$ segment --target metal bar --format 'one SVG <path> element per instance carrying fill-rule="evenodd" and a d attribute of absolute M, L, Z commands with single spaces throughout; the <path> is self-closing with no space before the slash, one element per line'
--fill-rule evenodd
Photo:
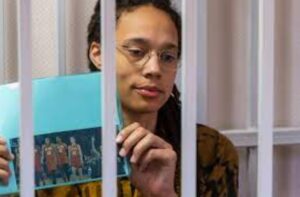
<path fill-rule="evenodd" d="M 258 176 L 257 169 L 258 155 L 257 148 L 255 147 L 250 147 L 248 151 L 249 151 L 248 168 L 248 172 L 247 170 L 248 176 L 248 192 L 249 197 L 256 197 L 257 195 L 257 180 Z"/>
<path fill-rule="evenodd" d="M 34 197 L 34 143 L 33 132 L 32 91 L 32 56 L 31 33 L 31 0 L 18 0 L 18 47 L 20 51 L 18 54 L 19 78 L 20 84 L 20 127 L 21 134 L 20 137 L 20 166 L 21 184 L 20 191 L 22 197 Z"/>
<path fill-rule="evenodd" d="M 258 0 L 248 1 L 247 7 L 248 5 L 248 12 L 248 34 L 249 32 L 248 41 L 248 54 L 247 77 L 248 75 L 247 83 L 248 81 L 247 90 L 247 113 L 246 128 L 250 129 L 253 128 L 257 128 L 258 116 L 258 96 L 257 98 L 258 92 L 258 27 L 259 23 L 258 21 L 259 17 L 258 12 Z M 247 149 L 248 153 L 248 158 L 247 163 L 248 161 L 247 178 L 247 196 L 251 197 L 255 197 L 257 193 L 257 155 L 258 155 L 256 147 L 252 147 Z M 257 143 L 257 134 L 256 136 L 252 142 Z M 247 138 L 244 138 L 240 143 L 247 142 Z"/>
<path fill-rule="evenodd" d="M 199 3 L 199 9 L 198 13 L 199 23 L 199 30 L 198 28 L 199 33 L 198 40 L 198 52 L 197 52 L 199 59 L 198 58 L 199 64 L 199 70 L 197 79 L 198 81 L 198 94 L 197 102 L 198 100 L 197 115 L 197 122 L 203 124 L 207 124 L 208 120 L 208 108 L 207 110 L 208 102 L 208 84 L 207 51 L 207 0 L 200 0 Z"/>
<path fill-rule="evenodd" d="M 57 45 L 56 43 L 57 49 L 56 48 L 57 57 L 57 61 L 58 71 L 59 75 L 65 75 L 66 73 L 66 21 L 65 12 L 66 4 L 65 0 L 56 0 L 56 10 L 57 20 L 56 25 L 57 23 L 56 35 Z"/>
<path fill-rule="evenodd" d="M 4 40 L 5 34 L 4 29 L 5 31 L 4 14 L 4 0 L 0 0 L 0 84 L 3 84 L 5 81 L 5 57 L 4 59 L 5 44 Z"/>
<path fill-rule="evenodd" d="M 259 75 L 259 79 L 258 84 L 259 88 L 258 101 L 258 168 L 257 197 L 272 197 L 273 166 L 273 121 L 274 111 L 273 107 L 274 103 L 274 38 L 275 6 L 274 0 L 260 0 L 259 3 L 259 54 L 258 53 L 259 61 L 258 67 Z"/>
<path fill-rule="evenodd" d="M 239 183 L 243 183 L 239 185 L 239 192 L 238 196 L 248 196 L 247 194 L 249 193 L 248 184 L 248 176 L 247 172 L 248 168 L 248 148 L 240 148 L 238 149 L 239 161 Z"/>
<path fill-rule="evenodd" d="M 248 147 L 257 146 L 258 144 L 257 139 L 258 141 L 258 131 L 254 129 L 250 129 L 246 130 L 225 130 L 221 131 L 221 133 L 228 137 L 233 143 L 236 147 Z M 274 128 L 273 133 L 273 144 L 276 145 L 289 145 L 300 144 L 300 128 Z"/>
<path fill-rule="evenodd" d="M 249 6 L 248 26 L 249 30 L 248 43 L 248 64 L 247 69 L 248 77 L 247 100 L 248 98 L 247 107 L 247 128 L 253 128 L 257 127 L 257 109 L 258 101 L 257 97 L 258 89 L 258 55 L 257 50 L 258 52 L 258 0 L 252 0 L 254 1 L 249 1 L 248 8 Z"/>
<path fill-rule="evenodd" d="M 182 38 L 183 63 L 182 72 L 182 96 L 183 94 L 182 103 L 182 131 L 184 134 L 181 141 L 182 145 L 181 154 L 182 171 L 181 186 L 182 186 L 181 193 L 182 196 L 192 197 L 196 195 L 196 128 L 197 102 L 196 104 L 197 96 L 197 73 L 198 57 L 197 59 L 198 46 L 196 41 L 198 38 L 198 22 L 199 0 L 183 0 L 182 3 L 182 17 L 183 21 Z"/>
<path fill-rule="evenodd" d="M 101 111 L 103 120 L 102 135 L 102 149 L 103 147 L 102 168 L 103 180 L 102 184 L 103 188 L 102 193 L 104 197 L 112 197 L 117 195 L 116 174 L 116 153 L 115 132 L 116 126 L 113 118 L 116 113 L 116 92 L 115 59 L 115 1 L 101 0 L 101 38 L 102 36 L 101 47 L 102 60 L 101 62 L 103 75 L 102 88 L 102 111 Z"/>

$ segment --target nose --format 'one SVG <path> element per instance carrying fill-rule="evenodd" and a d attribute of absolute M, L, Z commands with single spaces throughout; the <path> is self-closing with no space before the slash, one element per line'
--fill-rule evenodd
<path fill-rule="evenodd" d="M 150 77 L 155 78 L 160 78 L 162 72 L 161 67 L 159 63 L 159 59 L 157 55 L 158 54 L 152 54 L 149 58 L 149 59 L 145 64 L 142 71 L 143 75 L 148 78 Z"/>

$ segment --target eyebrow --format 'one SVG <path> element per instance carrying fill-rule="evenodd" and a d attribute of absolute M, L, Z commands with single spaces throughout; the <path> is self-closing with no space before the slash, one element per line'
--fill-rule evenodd
<path fill-rule="evenodd" d="M 151 42 L 148 40 L 144 38 L 135 38 L 131 39 L 125 40 L 124 45 L 136 44 L 141 45 L 145 45 L 149 47 L 151 46 Z M 170 43 L 164 43 L 164 45 L 163 43 L 161 47 L 160 45 L 160 48 L 165 49 L 177 49 L 178 51 L 178 46 L 176 44 Z"/>

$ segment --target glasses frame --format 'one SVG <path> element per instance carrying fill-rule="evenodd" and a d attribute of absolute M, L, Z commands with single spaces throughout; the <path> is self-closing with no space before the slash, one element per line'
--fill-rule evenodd
<path fill-rule="evenodd" d="M 126 54 L 126 52 L 122 50 L 128 50 L 129 46 L 125 45 L 117 45 L 116 47 L 117 51 L 121 53 L 125 58 L 126 56 L 127 61 L 133 64 L 138 68 L 143 68 L 152 57 L 154 53 L 158 57 L 158 61 L 161 68 L 166 71 L 177 71 L 181 66 L 179 52 L 176 53 L 178 53 L 177 55 L 176 66 L 173 68 L 166 66 L 161 66 L 162 62 L 160 57 L 162 53 L 166 51 L 167 50 L 161 50 L 157 51 L 153 49 L 149 50 L 148 51 L 144 56 L 144 57 L 139 60 L 135 61 L 130 60 L 129 54 Z M 137 62 L 141 61 L 144 62 L 140 64 Z"/>

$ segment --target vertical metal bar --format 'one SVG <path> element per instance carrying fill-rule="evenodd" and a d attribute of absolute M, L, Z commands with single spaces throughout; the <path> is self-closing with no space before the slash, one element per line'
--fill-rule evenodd
<path fill-rule="evenodd" d="M 4 28 L 5 30 L 4 23 L 4 0 L 0 0 L 0 84 L 3 84 L 5 81 L 5 73 L 4 75 L 5 69 L 5 57 L 4 59 L 5 44 L 4 39 L 5 35 Z"/>
<path fill-rule="evenodd" d="M 257 186 L 256 188 L 258 175 L 257 172 L 257 168 L 258 158 L 257 147 L 249 147 L 248 150 L 248 168 L 247 172 L 248 176 L 248 181 L 247 185 L 248 189 L 248 197 L 256 197 L 257 195 Z"/>
<path fill-rule="evenodd" d="M 198 60 L 199 62 L 199 70 L 197 80 L 198 78 L 198 98 L 197 100 L 199 105 L 197 109 L 197 121 L 198 123 L 207 124 L 208 112 L 207 105 L 208 107 L 208 94 L 207 90 L 208 84 L 208 78 L 207 57 L 207 0 L 199 0 L 199 9 L 198 13 L 199 21 L 199 28 L 198 45 L 199 49 L 197 53 L 199 58 Z"/>
<path fill-rule="evenodd" d="M 258 6 L 259 0 L 253 0 L 248 2 L 247 7 L 248 5 L 248 32 L 249 34 L 247 44 L 248 44 L 247 77 L 248 75 L 247 84 L 248 82 L 247 91 L 247 120 L 246 125 L 247 129 L 257 128 L 258 114 L 257 115 L 258 99 L 258 37 L 259 31 L 258 27 L 259 23 Z M 258 155 L 257 148 L 251 147 L 247 149 L 249 153 L 247 161 L 248 162 L 247 171 L 247 188 L 246 192 L 247 196 L 251 197 L 255 197 L 257 193 L 257 159 Z"/>
<path fill-rule="evenodd" d="M 182 93 L 183 97 L 182 102 L 182 131 L 185 135 L 182 135 L 182 148 L 181 152 L 182 173 L 182 180 L 181 182 L 182 188 L 181 192 L 182 196 L 192 197 L 196 195 L 196 121 L 197 109 L 196 105 L 197 95 L 197 67 L 198 63 L 197 54 L 198 49 L 196 40 L 198 39 L 198 17 L 197 15 L 199 7 L 199 0 L 182 0 L 183 16 L 182 44 L 183 50 L 182 85 Z"/>
<path fill-rule="evenodd" d="M 249 1 L 249 15 L 248 26 L 249 30 L 248 43 L 248 56 L 249 58 L 247 62 L 248 64 L 247 68 L 248 78 L 248 88 L 247 92 L 248 96 L 247 109 L 247 128 L 249 129 L 258 127 L 257 126 L 257 104 L 258 82 L 257 84 L 258 78 L 258 0 L 251 0 L 253 1 Z"/>
<path fill-rule="evenodd" d="M 57 61 L 58 71 L 59 75 L 65 75 L 66 73 L 66 26 L 65 28 L 66 23 L 65 21 L 66 19 L 65 14 L 65 10 L 66 4 L 65 0 L 56 0 L 56 7 L 57 23 L 56 21 L 57 27 L 56 31 L 57 45 L 56 43 L 57 49 L 56 48 L 57 57 Z"/>
<path fill-rule="evenodd" d="M 273 120 L 274 112 L 273 108 L 274 102 L 274 20 L 275 17 L 274 12 L 275 6 L 274 0 L 260 0 L 259 3 L 259 73 L 259 85 L 258 108 L 258 181 L 257 185 L 258 189 L 258 197 L 272 197 L 273 163 Z"/>
<path fill-rule="evenodd" d="M 115 59 L 115 1 L 102 0 L 101 3 L 101 47 L 102 60 L 101 62 L 103 75 L 102 88 L 102 115 L 103 121 L 102 134 L 102 138 L 103 158 L 102 156 L 103 188 L 102 193 L 104 197 L 112 197 L 117 195 L 116 180 L 116 153 L 115 132 L 116 126 L 113 118 L 116 111 L 116 92 Z"/>
<path fill-rule="evenodd" d="M 248 181 L 247 183 L 248 177 L 247 171 L 248 169 L 248 149 L 243 147 L 238 149 L 239 157 L 239 183 L 243 183 L 239 185 L 239 192 L 238 196 L 245 196 L 250 197 L 246 194 L 248 194 Z"/>
<path fill-rule="evenodd" d="M 18 45 L 20 52 L 18 53 L 18 57 L 20 88 L 20 105 L 21 109 L 20 120 L 20 128 L 21 132 L 20 139 L 20 163 L 21 185 L 20 189 L 22 197 L 34 197 L 34 145 L 33 130 L 32 99 L 32 57 L 31 34 L 31 0 L 18 0 Z"/>

